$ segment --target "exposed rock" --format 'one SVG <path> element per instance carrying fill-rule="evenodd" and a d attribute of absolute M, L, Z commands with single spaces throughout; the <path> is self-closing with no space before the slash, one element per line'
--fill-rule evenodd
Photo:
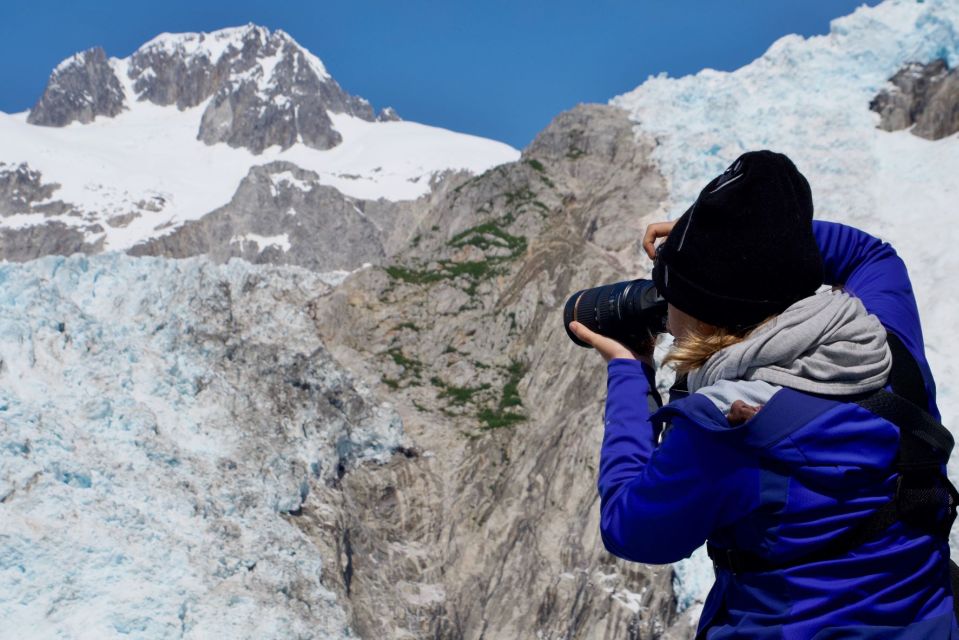
<path fill-rule="evenodd" d="M 419 220 L 429 207 L 470 174 L 453 172 L 433 177 L 430 194 L 414 201 L 364 200 L 347 197 L 334 188 L 320 183 L 319 175 L 287 162 L 278 161 L 252 168 L 227 205 L 129 250 L 130 255 L 160 255 L 179 258 L 207 254 L 220 263 L 237 256 L 254 263 L 290 264 L 320 271 L 355 269 L 366 263 L 380 264 L 388 256 L 407 246 Z M 91 216 L 69 203 L 53 199 L 60 185 L 43 181 L 41 174 L 25 164 L 9 165 L 0 162 L 0 218 L 21 214 L 42 214 L 49 221 L 4 227 L 0 259 L 23 261 L 50 254 L 97 253 L 104 249 L 103 227 Z M 162 195 L 135 202 L 133 209 L 106 217 L 103 223 L 121 229 L 140 217 L 162 211 L 166 203 Z"/>
<path fill-rule="evenodd" d="M 4 226 L 0 228 L 0 259 L 21 262 L 52 253 L 67 255 L 77 252 L 92 253 L 102 250 L 102 237 L 90 241 L 90 234 L 102 233 L 102 228 L 95 224 L 84 221 L 82 212 L 72 205 L 53 198 L 60 185 L 44 182 L 41 173 L 31 169 L 25 162 L 15 166 L 0 162 L 0 217 L 6 218 L 23 214 L 38 214 L 51 219 L 42 224 Z"/>
<path fill-rule="evenodd" d="M 61 63 L 52 73 L 42 96 L 29 113 L 27 120 L 31 124 L 51 126 L 64 126 L 74 121 L 85 123 L 92 122 L 96 116 L 114 117 L 125 108 L 123 89 L 102 48 L 96 47 L 75 55 Z"/>
<path fill-rule="evenodd" d="M 596 216 L 590 223 L 585 237 L 601 246 L 615 252 L 638 250 L 648 220 L 640 214 L 656 208 L 664 194 L 662 179 L 649 157 L 656 143 L 645 139 L 635 140 L 632 133 L 634 125 L 624 119 L 619 111 L 594 105 L 584 105 L 559 115 L 548 128 L 539 135 L 524 152 L 523 158 L 534 167 L 557 164 L 563 167 L 578 192 L 601 192 L 603 200 L 590 203 Z"/>
<path fill-rule="evenodd" d="M 383 122 L 390 121 L 401 121 L 402 119 L 393 107 L 384 107 L 377 115 L 377 121 Z"/>
<path fill-rule="evenodd" d="M 230 203 L 198 220 L 186 223 L 171 233 L 134 247 L 128 252 L 134 255 L 163 255 L 177 258 L 206 254 L 221 263 L 232 257 L 240 257 L 255 263 L 294 264 L 318 271 L 357 268 L 368 262 L 382 262 L 387 235 L 363 209 L 381 207 L 396 216 L 401 205 L 386 202 L 372 203 L 348 198 L 334 188 L 320 184 L 318 175 L 287 162 L 278 161 L 252 168 L 240 185 Z"/>
<path fill-rule="evenodd" d="M 0 161 L 0 216 L 8 216 L 23 213 L 34 213 L 43 211 L 43 203 L 49 200 L 59 187 L 57 183 L 43 183 L 40 172 L 33 170 L 24 162 L 17 165 L 10 165 Z"/>
<path fill-rule="evenodd" d="M 84 228 L 68 225 L 57 220 L 45 224 L 18 228 L 0 227 L 0 256 L 3 260 L 22 262 L 34 259 L 39 256 L 50 255 L 70 255 L 77 252 L 87 254 L 100 252 L 103 248 L 103 237 L 93 242 L 88 241 Z"/>
<path fill-rule="evenodd" d="M 912 134 L 931 140 L 939 139 L 959 132 L 959 72 L 955 69 L 949 70 L 946 60 L 938 59 L 926 64 L 915 62 L 907 64 L 890 79 L 892 87 L 883 90 L 870 102 L 870 109 L 879 113 L 881 118 L 879 128 L 890 132 L 911 127 Z"/>
<path fill-rule="evenodd" d="M 382 264 L 386 257 L 407 246 L 417 224 L 427 209 L 443 198 L 452 185 L 463 180 L 463 174 L 452 173 L 433 180 L 431 194 L 414 201 L 363 200 L 347 197 L 336 189 L 321 183 L 317 174 L 288 162 L 275 161 L 252 169 L 239 186 L 230 203 L 194 221 L 187 222 L 168 234 L 134 246 L 128 251 L 132 255 L 159 255 L 180 258 L 204 254 L 221 263 L 235 256 L 256 263 L 291 264 L 317 271 L 348 270 L 359 268 L 365 263 Z"/>
<path fill-rule="evenodd" d="M 595 487 L 605 378 L 599 357 L 567 341 L 561 325 L 561 307 L 568 293 L 587 286 L 641 275 L 649 265 L 640 257 L 637 230 L 656 216 L 667 187 L 648 157 L 652 142 L 636 139 L 625 113 L 615 108 L 587 105 L 559 116 L 525 152 L 522 160 L 459 183 L 429 208 L 411 245 L 385 269 L 365 269 L 348 278 L 317 313 L 317 328 L 339 362 L 394 400 L 417 455 L 396 455 L 387 466 L 364 465 L 345 475 L 337 486 L 309 498 L 297 523 L 341 565 L 326 578 L 348 605 L 354 628 L 364 638 L 657 638 L 676 623 L 672 637 L 683 637 L 689 624 L 676 618 L 671 569 L 620 562 L 604 550 L 598 532 L 598 498 Z"/>
<path fill-rule="evenodd" d="M 181 110 L 206 103 L 196 138 L 209 144 L 222 142 L 258 153 L 274 145 L 285 149 L 298 142 L 317 149 L 331 149 L 342 140 L 328 113 L 347 114 L 370 122 L 377 119 L 367 100 L 346 93 L 327 71 L 321 61 L 281 30 L 272 31 L 252 24 L 242 28 L 225 29 L 211 33 L 164 34 L 145 44 L 124 61 L 108 61 L 102 48 L 94 48 L 62 62 L 52 74 L 44 94 L 29 115 L 28 122 L 61 127 L 74 121 L 89 123 L 96 115 L 115 116 L 125 108 L 124 90 L 113 68 L 126 69 L 137 100 L 146 100 L 162 106 L 175 105 Z M 379 120 L 399 119 L 394 110 L 387 108 L 380 113 Z"/>
<path fill-rule="evenodd" d="M 234 147 L 245 147 L 256 153 L 276 144 L 284 149 L 299 141 L 318 149 L 329 149 L 340 142 L 341 137 L 334 129 L 327 112 L 344 113 L 369 121 L 375 118 L 368 102 L 343 91 L 317 58 L 302 48 L 286 33 L 250 25 L 244 28 L 223 30 L 209 34 L 164 35 L 145 45 L 131 56 L 129 73 L 139 98 L 163 105 L 175 104 L 181 109 L 196 106 L 213 97 L 203 114 L 197 138 L 209 144 L 224 142 Z"/>

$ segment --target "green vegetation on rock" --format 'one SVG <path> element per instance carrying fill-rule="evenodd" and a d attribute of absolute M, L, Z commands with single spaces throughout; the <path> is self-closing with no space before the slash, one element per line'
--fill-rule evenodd
<path fill-rule="evenodd" d="M 402 382 L 406 381 L 407 385 L 418 386 L 420 382 L 422 368 L 423 366 L 421 362 L 413 358 L 408 357 L 403 354 L 402 350 L 396 347 L 392 347 L 386 352 L 398 366 L 402 366 L 404 370 L 400 378 L 383 377 L 381 381 L 391 389 L 395 390 L 400 388 Z"/>
<path fill-rule="evenodd" d="M 462 276 L 470 280 L 464 290 L 472 297 L 475 293 L 479 282 L 499 274 L 503 271 L 502 264 L 516 258 L 526 250 L 527 242 L 526 237 L 511 235 L 502 228 L 504 219 L 498 221 L 489 221 L 475 226 L 458 233 L 447 244 L 456 248 L 471 245 L 485 251 L 495 247 L 507 250 L 507 255 L 490 256 L 480 260 L 457 262 L 447 259 L 437 261 L 438 268 L 432 270 L 424 269 L 415 269 L 399 265 L 392 265 L 385 268 L 386 272 L 392 279 L 414 284 L 429 284 L 444 280 L 453 280 Z"/>
<path fill-rule="evenodd" d="M 516 257 L 526 249 L 527 241 L 525 237 L 512 235 L 503 230 L 497 222 L 491 221 L 467 229 L 455 235 L 448 244 L 454 247 L 461 247 L 467 245 L 475 246 L 484 251 L 492 247 L 500 247 L 510 250 L 510 258 Z"/>
<path fill-rule="evenodd" d="M 457 386 L 448 384 L 437 376 L 433 376 L 429 381 L 438 389 L 437 398 L 449 399 L 450 404 L 440 410 L 446 415 L 458 415 L 448 410 L 454 407 L 463 407 L 471 404 L 475 409 L 474 415 L 482 424 L 483 431 L 511 426 L 529 419 L 521 410 L 523 405 L 518 389 L 518 384 L 526 372 L 525 366 L 518 361 L 512 361 L 507 367 L 498 367 L 507 375 L 498 400 L 488 405 L 486 401 L 491 400 L 488 393 L 492 385 L 488 383 L 483 383 L 476 386 Z M 483 369 L 488 369 L 490 365 L 481 365 L 477 361 L 476 365 Z"/>
<path fill-rule="evenodd" d="M 468 402 L 472 402 L 475 394 L 490 388 L 490 383 L 484 383 L 475 387 L 460 387 L 447 385 L 439 395 L 442 397 L 450 398 L 453 403 L 459 405 L 463 405 Z"/>
<path fill-rule="evenodd" d="M 484 407 L 478 412 L 477 417 L 484 425 L 484 429 L 495 429 L 510 426 L 527 420 L 525 414 L 510 410 L 510 407 L 522 407 L 522 401 L 518 391 L 518 385 L 527 369 L 518 361 L 513 361 L 506 369 L 507 379 L 504 384 L 502 394 L 498 403 L 495 407 Z"/>
<path fill-rule="evenodd" d="M 539 161 L 535 159 L 526 160 L 526 163 L 535 170 L 539 172 L 545 172 L 545 168 L 543 164 Z"/>

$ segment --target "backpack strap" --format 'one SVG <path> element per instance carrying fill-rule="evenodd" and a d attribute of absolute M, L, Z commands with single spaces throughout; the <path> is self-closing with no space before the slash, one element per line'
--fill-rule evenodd
<path fill-rule="evenodd" d="M 959 619 L 959 593 L 959 566 L 957 566 L 956 562 L 950 559 L 949 567 L 950 579 L 953 596 L 953 603 L 954 613 L 958 621 Z"/>
<path fill-rule="evenodd" d="M 893 332 L 887 330 L 887 342 L 892 355 L 893 365 L 887 382 L 897 395 L 924 409 L 928 407 L 928 396 L 919 365 L 900 338 Z"/>

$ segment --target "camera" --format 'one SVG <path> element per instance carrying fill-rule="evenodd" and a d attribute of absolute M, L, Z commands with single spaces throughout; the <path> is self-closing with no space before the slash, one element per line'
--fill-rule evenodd
<path fill-rule="evenodd" d="M 582 290 L 574 294 L 567 300 L 564 310 L 564 326 L 570 339 L 579 346 L 591 347 L 574 335 L 569 328 L 570 321 L 578 321 L 594 332 L 611 338 L 636 351 L 648 345 L 660 333 L 665 331 L 667 307 L 666 301 L 658 292 L 653 282 L 646 279 L 635 279 Z"/>

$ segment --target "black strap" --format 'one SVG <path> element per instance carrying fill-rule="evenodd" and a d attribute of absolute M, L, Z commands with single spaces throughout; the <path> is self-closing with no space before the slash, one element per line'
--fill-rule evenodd
<path fill-rule="evenodd" d="M 684 373 L 676 375 L 673 385 L 669 388 L 669 401 L 672 402 L 678 399 L 684 398 L 689 395 L 688 384 L 688 374 Z"/>
<path fill-rule="evenodd" d="M 924 409 L 928 408 L 928 398 L 923 377 L 917 361 L 908 350 L 900 338 L 893 332 L 887 330 L 887 344 L 889 345 L 893 361 L 893 366 L 888 379 L 889 384 L 897 395 Z"/>
<path fill-rule="evenodd" d="M 915 404 L 893 393 L 880 389 L 856 401 L 856 404 L 896 425 L 900 430 L 900 445 L 897 464 L 902 469 L 937 467 L 946 463 L 954 446 L 954 439 L 951 433 L 927 412 Z"/>
<path fill-rule="evenodd" d="M 949 569 L 950 573 L 950 580 L 953 594 L 954 612 L 957 619 L 959 619 L 959 593 L 959 567 L 954 561 L 950 560 L 950 565 Z"/>

